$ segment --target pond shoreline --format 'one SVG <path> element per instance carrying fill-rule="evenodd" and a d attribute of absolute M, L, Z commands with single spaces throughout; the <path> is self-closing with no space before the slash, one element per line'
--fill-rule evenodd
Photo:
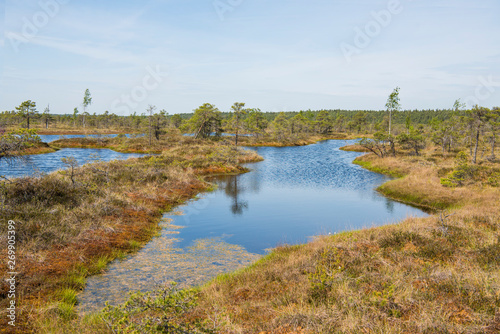
<path fill-rule="evenodd" d="M 172 164 L 178 159 L 179 164 L 168 173 L 176 173 L 165 185 L 158 184 L 156 189 L 130 189 L 134 191 L 123 194 L 123 190 L 118 190 L 117 196 L 121 196 L 132 204 L 117 210 L 123 211 L 102 217 L 108 226 L 105 230 L 91 228 L 83 238 L 77 238 L 64 246 L 60 245 L 50 246 L 35 253 L 18 248 L 18 260 L 24 265 L 18 276 L 20 283 L 18 293 L 23 296 L 18 311 L 19 319 L 24 319 L 18 323 L 18 330 L 32 329 L 36 322 L 51 321 L 50 317 L 46 319 L 44 309 L 66 310 L 68 319 L 73 318 L 76 298 L 68 300 L 61 295 L 75 294 L 84 287 L 86 277 L 101 272 L 113 259 L 135 251 L 148 242 L 157 234 L 160 219 L 163 213 L 204 191 L 210 190 L 211 185 L 199 179 L 202 175 L 245 172 L 245 169 L 236 164 L 209 161 L 203 156 L 213 154 L 224 148 L 210 143 L 207 147 L 202 144 L 188 150 L 176 149 L 164 157 L 152 157 L 145 160 L 135 159 L 83 166 L 80 173 L 95 173 L 111 166 L 119 173 L 126 173 L 131 165 L 146 171 L 151 169 L 150 164 L 157 164 L 163 159 L 173 158 Z M 56 172 L 32 181 L 46 189 L 45 182 L 67 183 L 69 175 L 65 172 Z M 241 152 L 239 163 L 261 160 L 256 154 Z M 20 186 L 28 179 L 12 179 L 6 186 L 13 188 Z M 188 168 L 190 159 L 199 159 L 197 168 Z M 31 307 L 35 307 L 37 314 L 29 316 Z M 35 262 L 35 257 L 44 259 L 42 263 Z M 72 191 L 70 182 L 64 191 Z M 189 156 L 191 149 L 196 149 L 194 156 Z M 5 305 L 7 299 L 3 299 L 0 305 Z M 86 186 L 79 185 L 84 193 Z M 86 218 L 77 216 L 79 222 Z M 31 221 L 24 229 L 31 228 Z M 41 224 L 34 220 L 36 227 Z M 93 178 L 100 178 L 98 173 Z M 44 221 L 43 225 L 50 224 Z"/>
<path fill-rule="evenodd" d="M 355 154 L 340 152 L 337 147 L 345 141 L 327 141 L 306 147 L 275 148 L 271 147 L 255 149 L 266 160 L 261 163 L 248 165 L 252 172 L 234 177 L 223 177 L 212 180 L 218 185 L 217 190 L 200 196 L 199 200 L 190 202 L 179 209 L 186 214 L 168 216 L 173 225 L 187 227 L 176 231 L 174 245 L 179 252 L 184 253 L 199 240 L 212 237 L 226 236 L 225 242 L 243 249 L 252 254 L 266 255 L 268 250 L 282 243 L 298 244 L 309 241 L 309 236 L 395 222 L 409 214 L 419 215 L 419 211 L 394 203 L 390 204 L 373 189 L 387 179 L 353 166 L 351 162 Z M 93 307 L 89 303 L 103 305 L 102 300 L 108 300 L 111 305 L 116 305 L 121 301 L 117 291 L 122 291 L 122 287 L 136 287 L 142 291 L 149 291 L 155 283 L 149 279 L 138 279 L 134 273 L 138 273 L 140 267 L 155 268 L 156 272 L 145 269 L 142 277 L 155 277 L 155 280 L 185 282 L 204 275 L 205 264 L 197 266 L 196 270 L 182 271 L 186 264 L 182 261 L 176 265 L 153 250 L 160 249 L 173 237 L 166 231 L 136 254 L 122 261 L 114 263 L 104 275 L 89 279 L 89 285 L 82 294 L 81 310 L 88 310 Z M 365 207 L 370 214 L 353 214 L 341 212 L 344 205 L 360 208 Z M 304 190 L 310 199 L 300 197 Z M 287 217 L 288 210 L 293 211 L 293 217 Z M 195 264 L 202 257 L 189 260 Z M 221 259 L 212 261 L 220 262 L 226 257 L 221 254 Z M 226 271 L 225 267 L 219 267 L 219 272 Z M 169 254 L 171 248 L 165 248 L 165 253 Z M 207 275 L 206 282 L 214 276 Z"/>
<path fill-rule="evenodd" d="M 277 270 L 273 275 L 295 275 L 299 281 L 304 280 L 303 275 L 296 271 L 295 264 L 297 260 L 293 260 L 292 255 L 302 259 L 306 256 L 308 262 L 317 263 L 318 259 L 304 254 L 317 254 L 318 249 L 324 249 L 330 247 L 344 247 L 351 250 L 364 243 L 370 245 L 381 238 L 385 238 L 395 233 L 408 233 L 424 233 L 428 239 L 426 230 L 435 228 L 439 229 L 439 225 L 435 226 L 433 217 L 417 219 L 410 218 L 395 225 L 365 229 L 357 231 L 346 232 L 330 237 L 321 237 L 317 240 L 310 243 L 294 246 L 279 247 L 255 264 L 231 274 L 225 275 L 215 279 L 201 287 L 197 291 L 198 296 L 202 296 L 198 305 L 203 308 L 209 308 L 214 304 L 212 292 L 214 288 L 223 290 L 226 303 L 234 303 L 233 307 L 244 308 L 238 301 L 233 289 L 239 286 L 242 289 L 261 290 L 266 291 L 265 287 L 259 287 L 259 282 L 265 283 L 267 278 L 260 276 L 265 272 Z M 416 190 L 423 179 L 419 177 L 414 177 L 409 173 L 403 173 L 404 169 L 412 168 L 415 163 L 408 161 L 401 165 L 391 165 L 397 158 L 384 160 L 374 158 L 373 155 L 368 154 L 355 159 L 363 162 L 359 165 L 365 168 L 369 166 L 378 172 L 388 171 L 391 176 L 400 175 L 399 179 L 385 183 L 380 187 L 387 187 L 391 189 L 397 189 L 395 197 L 400 196 L 404 202 L 404 197 Z M 464 192 L 459 192 L 452 200 L 448 200 L 448 207 L 461 212 L 467 212 L 461 209 L 466 203 L 459 204 Z M 267 328 L 259 317 L 251 317 L 253 323 L 240 322 L 242 327 L 263 330 Z M 468 219 L 469 213 L 459 213 L 455 221 L 459 225 Z M 262 303 L 272 302 L 275 290 L 266 292 L 271 299 L 260 300 L 256 297 L 255 301 Z M 52 323 L 51 328 L 62 328 L 71 322 Z M 401 192 L 400 185 L 403 182 L 414 184 L 414 186 L 405 186 L 406 192 Z M 443 206 L 434 198 L 430 198 L 438 204 L 428 205 L 439 210 Z M 303 291 L 303 287 L 297 286 L 297 292 Z M 499 212 L 490 212 L 492 218 Z M 198 313 L 195 305 L 194 315 Z M 484 210 L 483 214 L 488 215 L 488 211 Z M 399 250 L 393 250 L 400 256 Z M 249 310 L 245 310 L 248 314 L 253 313 Z M 465 210 L 471 210 L 468 206 Z M 301 298 L 299 295 L 293 298 Z M 194 316 L 191 312 L 189 317 Z M 283 267 L 286 263 L 287 269 Z M 400 269 L 395 268 L 396 272 Z"/>
<path fill-rule="evenodd" d="M 210 328 L 216 332 L 232 331 L 251 332 L 328 332 L 332 327 L 344 332 L 361 332 L 367 329 L 393 334 L 404 332 L 427 333 L 452 329 L 461 332 L 495 333 L 500 326 L 498 319 L 498 297 L 500 289 L 484 282 L 500 282 L 500 273 L 496 259 L 498 252 L 497 230 L 500 214 L 498 206 L 491 205 L 499 198 L 498 188 L 487 188 L 478 193 L 475 186 L 459 189 L 448 189 L 439 186 L 438 167 L 424 162 L 425 158 L 403 157 L 379 159 L 369 154 L 358 158 L 375 168 L 400 174 L 407 169 L 405 176 L 384 184 L 402 197 L 415 196 L 426 201 L 436 209 L 441 209 L 444 203 L 449 211 L 426 218 L 409 218 L 396 224 L 319 237 L 315 240 L 306 244 L 279 247 L 253 265 L 233 273 L 220 276 L 199 288 L 184 292 L 196 301 L 180 315 L 169 314 L 172 323 L 184 329 L 209 319 L 231 319 L 231 323 L 215 322 Z M 117 309 L 122 315 L 147 316 L 148 311 Z M 134 326 L 133 320 L 125 323 Z"/>

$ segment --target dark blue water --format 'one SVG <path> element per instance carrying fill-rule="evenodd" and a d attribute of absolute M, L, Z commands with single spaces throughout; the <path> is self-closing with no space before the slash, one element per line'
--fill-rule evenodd
<path fill-rule="evenodd" d="M 11 178 L 36 175 L 53 172 L 59 169 L 68 168 L 62 163 L 61 159 L 67 157 L 74 157 L 80 165 L 97 160 L 106 161 L 127 159 L 131 157 L 139 157 L 146 154 L 129 154 L 116 152 L 108 149 L 89 149 L 65 148 L 52 153 L 36 155 L 28 155 L 18 159 L 8 161 L 0 158 L 0 175 Z"/>
<path fill-rule="evenodd" d="M 174 281 L 190 284 L 200 284 L 221 273 L 233 270 L 249 263 L 269 249 L 285 243 L 293 244 L 306 242 L 313 236 L 397 222 L 409 216 L 425 216 L 424 211 L 384 198 L 373 189 L 389 179 L 385 176 L 371 172 L 351 163 L 360 153 L 339 151 L 340 147 L 352 142 L 331 140 L 303 147 L 276 148 L 264 147 L 255 150 L 266 159 L 262 162 L 246 165 L 253 170 L 243 175 L 219 177 L 213 180 L 219 186 L 215 192 L 207 193 L 179 208 L 184 214 L 166 214 L 165 218 L 172 221 L 163 223 L 162 235 L 154 239 L 136 254 L 122 261 L 113 262 L 106 273 L 89 279 L 87 288 L 80 297 L 81 308 L 84 312 L 103 305 L 106 300 L 113 304 L 124 300 L 127 291 L 136 290 L 149 291 L 163 282 Z"/>

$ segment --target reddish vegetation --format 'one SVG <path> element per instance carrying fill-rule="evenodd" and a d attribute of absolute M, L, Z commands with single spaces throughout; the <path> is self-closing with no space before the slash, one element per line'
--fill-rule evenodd
<path fill-rule="evenodd" d="M 3 209 L 10 219 L 15 220 L 27 230 L 21 232 L 31 231 L 26 237 L 34 240 L 19 240 L 17 255 L 17 282 L 18 310 L 16 325 L 16 332 L 29 331 L 40 316 L 47 312 L 43 310 L 51 303 L 57 302 L 57 291 L 67 288 L 79 290 L 84 286 L 66 282 L 73 271 L 85 277 L 104 269 L 95 265 L 97 260 L 105 258 L 104 262 L 109 262 L 121 253 L 133 251 L 140 244 L 146 243 L 157 231 L 160 218 L 163 212 L 193 197 L 200 192 L 208 189 L 211 185 L 201 180 L 198 176 L 219 173 L 239 173 L 245 171 L 241 167 L 213 159 L 212 163 L 206 160 L 205 155 L 217 157 L 220 152 L 227 152 L 226 148 L 212 144 L 193 148 L 196 152 L 189 157 L 189 149 L 176 150 L 172 153 L 153 158 L 101 163 L 95 167 L 104 170 L 108 168 L 111 179 L 116 175 L 117 183 L 104 186 L 100 175 L 93 173 L 91 167 L 82 167 L 77 185 L 71 185 L 67 175 L 56 173 L 41 179 L 30 181 L 26 179 L 4 184 L 9 187 L 6 194 L 7 207 Z M 58 227 L 59 221 L 50 222 L 42 218 L 35 219 L 18 217 L 33 216 L 32 209 L 38 206 L 37 192 L 50 188 L 51 192 L 68 199 L 67 209 L 63 213 L 62 220 L 74 216 L 84 234 L 78 232 L 75 236 L 61 234 L 60 241 L 49 240 L 46 246 L 40 243 L 45 231 L 52 233 L 68 229 L 64 226 Z M 71 195 L 73 186 L 78 191 L 87 192 L 88 185 L 107 188 L 104 192 L 97 190 L 98 197 L 80 198 L 81 204 L 75 207 Z M 114 204 L 108 213 L 97 217 L 98 221 L 90 221 L 97 218 L 85 217 L 87 210 L 91 215 L 93 205 L 111 205 L 114 197 L 129 205 Z M 8 286 L 4 280 L 0 288 L 0 308 L 5 309 Z M 28 197 L 28 204 L 16 204 L 19 198 L 11 194 L 21 193 Z M 3 310 L 0 323 L 3 329 L 11 329 Z M 246 161 L 259 160 L 256 154 L 244 155 L 241 159 Z M 48 207 L 44 208 L 50 216 L 51 210 L 60 210 L 60 206 L 51 203 L 55 208 Z M 21 216 L 11 216 L 12 210 L 20 210 Z M 1 265 L 2 272 L 7 273 L 6 262 Z M 5 247 L 0 252 L 0 256 L 6 256 Z M 54 184 L 61 188 L 55 191 L 51 188 Z M 200 166 L 184 167 L 194 163 Z M 144 177 L 144 183 L 140 182 L 140 177 Z"/>

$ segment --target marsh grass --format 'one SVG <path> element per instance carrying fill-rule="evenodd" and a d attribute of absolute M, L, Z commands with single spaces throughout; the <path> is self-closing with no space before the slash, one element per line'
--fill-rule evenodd
<path fill-rule="evenodd" d="M 55 314 L 60 316 L 62 322 L 72 320 L 75 316 L 73 295 L 84 287 L 86 277 L 103 271 L 109 262 L 137 249 L 158 233 L 158 225 L 162 213 L 213 186 L 203 180 L 202 175 L 214 173 L 240 173 L 246 170 L 238 165 L 240 160 L 247 162 L 261 159 L 257 154 L 227 147 L 221 143 L 205 142 L 190 144 L 189 138 L 186 142 L 174 143 L 160 155 L 122 161 L 97 162 L 77 168 L 73 182 L 65 171 L 55 172 L 46 176 L 21 178 L 2 183 L 0 189 L 0 214 L 5 219 L 0 228 L 0 235 L 6 236 L 7 221 L 12 219 L 18 224 L 17 237 L 18 282 L 17 293 L 21 297 L 19 313 L 27 320 L 16 328 L 17 332 L 32 330 L 34 325 L 47 322 L 43 318 L 53 313 L 43 311 L 45 303 L 54 303 Z M 7 285 L 3 279 L 0 288 L 0 305 L 6 305 Z M 8 272 L 4 262 L 2 272 Z M 7 318 L 2 316 L 2 324 Z M 49 323 L 57 323 L 50 319 Z"/>
<path fill-rule="evenodd" d="M 77 291 L 73 289 L 65 289 L 60 292 L 60 299 L 62 302 L 73 306 L 77 304 Z"/>
<path fill-rule="evenodd" d="M 333 133 L 329 135 L 296 134 L 285 137 L 281 140 L 279 140 L 269 135 L 267 135 L 256 137 L 240 137 L 239 141 L 239 145 L 243 146 L 256 147 L 264 146 L 269 147 L 303 146 L 312 144 L 316 143 L 320 141 L 332 139 L 342 139 L 344 140 L 355 139 L 359 137 L 359 135 L 351 135 L 343 133 Z"/>
<path fill-rule="evenodd" d="M 500 333 L 500 188 L 489 185 L 488 177 L 498 166 L 493 163 L 482 163 L 473 178 L 462 187 L 447 188 L 440 185 L 440 178 L 454 170 L 453 157 L 438 157 L 430 149 L 420 157 L 403 155 L 381 159 L 368 155 L 358 159 L 368 168 L 401 176 L 382 186 L 381 191 L 397 199 L 433 209 L 439 214 L 424 218 L 409 218 L 398 224 L 319 237 L 307 244 L 294 246 L 281 246 L 249 267 L 218 277 L 196 290 L 184 291 L 190 298 L 184 299 L 175 293 L 161 299 L 136 296 L 131 299 L 132 308 L 121 307 L 88 317 L 73 319 L 70 304 L 63 303 L 68 310 L 57 317 L 38 316 L 37 329 L 41 332 L 92 333 L 130 332 L 154 321 L 155 326 L 147 327 L 147 332 L 165 332 L 167 325 L 218 333 L 482 333 Z M 147 184 L 149 189 L 162 189 L 158 182 L 176 182 L 171 185 L 183 189 L 192 185 L 190 175 L 199 183 L 199 173 L 232 170 L 226 166 L 236 159 L 228 159 L 229 147 L 218 151 L 194 146 L 190 150 L 174 149 L 168 153 L 147 161 L 141 181 Z M 109 206 L 101 212 L 120 221 L 125 219 L 116 208 L 126 201 L 136 220 L 158 210 L 158 191 L 146 191 L 142 188 L 132 189 L 138 174 L 133 172 L 133 178 L 121 167 L 122 173 L 110 178 L 110 184 L 119 184 L 120 191 L 104 192 L 99 198 L 99 206 Z M 129 232 L 124 224 L 112 225 L 107 220 L 91 230 L 98 231 L 98 240 L 109 234 Z M 166 301 L 167 306 L 160 310 L 140 307 L 149 303 L 155 307 Z M 167 177 L 157 171 L 164 165 L 172 166 Z M 61 201 L 70 203 L 78 199 L 61 193 Z M 87 274 L 80 269 L 70 273 L 75 277 L 83 277 Z M 38 252 L 38 260 L 44 259 L 47 253 Z M 135 163 L 123 163 L 127 165 L 132 171 Z M 182 198 L 176 193 L 172 197 L 178 201 Z M 122 324 L 112 319 L 127 319 Z M 65 236 L 57 244 L 72 238 Z M 207 158 L 199 158 L 202 150 Z M 120 246 L 127 250 L 129 242 Z M 68 227 L 66 233 L 70 235 L 73 230 Z M 73 208 L 80 208 L 77 201 Z"/>
<path fill-rule="evenodd" d="M 183 136 L 177 131 L 171 130 L 173 131 L 165 135 L 161 136 L 159 141 L 154 138 L 153 139 L 150 146 L 149 141 L 149 137 L 145 136 L 134 136 L 128 137 L 121 135 L 112 138 L 106 137 L 65 138 L 54 141 L 50 143 L 50 146 L 54 148 L 106 148 L 125 153 L 160 153 L 165 150 L 175 147 L 200 144 L 198 143 L 200 142 L 189 136 Z"/>
<path fill-rule="evenodd" d="M 52 147 L 46 143 L 40 142 L 36 142 L 38 143 L 35 143 L 31 146 L 26 148 L 21 151 L 17 152 L 13 152 L 13 154 L 20 156 L 29 155 L 42 154 L 51 153 L 57 151 L 57 149 Z"/>
<path fill-rule="evenodd" d="M 463 187 L 448 188 L 441 185 L 439 174 L 453 169 L 453 158 L 435 158 L 428 152 L 421 157 L 400 156 L 395 158 L 380 159 L 369 155 L 359 159 L 371 167 L 402 176 L 384 185 L 381 192 L 390 192 L 396 198 L 433 209 L 438 214 L 424 218 L 409 218 L 398 224 L 319 237 L 307 244 L 295 246 L 282 246 L 275 249 L 267 256 L 248 267 L 233 273 L 220 276 L 198 289 L 196 303 L 188 312 L 171 320 L 185 326 L 206 321 L 216 333 L 479 333 L 500 333 L 500 190 L 485 183 L 485 176 L 478 175 Z M 489 169 L 498 168 L 493 164 L 483 164 L 480 168 Z M 141 316 L 149 315 L 149 311 L 143 311 Z"/>

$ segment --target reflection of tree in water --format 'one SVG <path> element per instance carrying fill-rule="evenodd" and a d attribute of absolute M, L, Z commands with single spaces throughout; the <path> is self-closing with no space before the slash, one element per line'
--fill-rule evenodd
<path fill-rule="evenodd" d="M 251 173 L 245 174 L 245 180 L 247 180 L 247 183 L 249 187 L 249 190 L 254 193 L 259 193 L 261 189 L 261 179 L 258 174 L 259 173 L 253 172 L 249 172 Z"/>
<path fill-rule="evenodd" d="M 386 203 L 385 203 L 387 211 L 392 214 L 394 211 L 394 201 L 389 199 L 386 199 Z"/>
<path fill-rule="evenodd" d="M 228 197 L 232 198 L 233 202 L 231 206 L 231 212 L 235 215 L 242 215 L 244 210 L 248 208 L 248 202 L 246 201 L 240 200 L 239 195 L 243 192 L 244 188 L 238 186 L 239 180 L 238 176 L 230 176 L 224 180 L 226 184 L 224 189 L 225 193 Z"/>

